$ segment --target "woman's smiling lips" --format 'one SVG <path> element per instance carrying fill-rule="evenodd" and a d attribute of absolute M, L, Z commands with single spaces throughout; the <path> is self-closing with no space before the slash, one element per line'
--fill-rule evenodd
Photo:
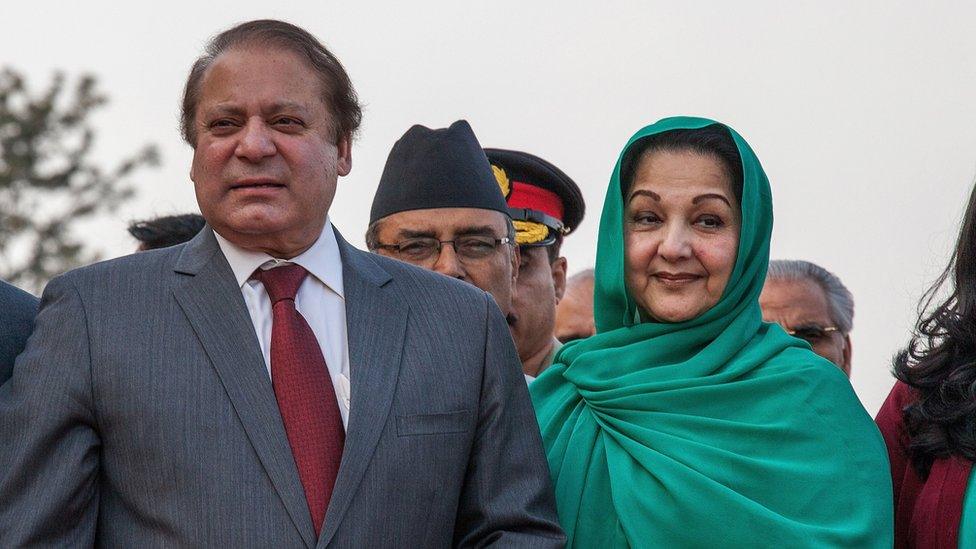
<path fill-rule="evenodd" d="M 703 276 L 698 274 L 681 272 L 680 273 L 662 272 L 657 272 L 652 274 L 653 278 L 663 285 L 672 287 L 685 285 L 699 280 L 703 278 Z"/>

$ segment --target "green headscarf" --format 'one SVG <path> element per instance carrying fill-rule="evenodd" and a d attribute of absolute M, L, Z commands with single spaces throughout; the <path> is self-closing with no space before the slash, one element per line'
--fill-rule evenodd
<path fill-rule="evenodd" d="M 530 387 L 548 456 L 561 521 L 571 547 L 591 548 L 642 547 L 891 547 L 893 541 L 891 481 L 884 442 L 841 371 L 774 324 L 763 323 L 758 301 L 767 269 L 772 221 L 771 196 L 768 181 L 754 152 L 738 134 L 730 129 L 743 163 L 742 220 L 737 260 L 720 302 L 699 317 L 680 323 L 640 322 L 635 302 L 626 289 L 624 273 L 624 205 L 620 179 L 621 163 L 629 148 L 644 137 L 675 129 L 696 129 L 717 123 L 703 118 L 667 118 L 634 134 L 621 154 L 608 187 L 600 228 L 595 279 L 595 336 L 563 346 L 552 365 Z"/>

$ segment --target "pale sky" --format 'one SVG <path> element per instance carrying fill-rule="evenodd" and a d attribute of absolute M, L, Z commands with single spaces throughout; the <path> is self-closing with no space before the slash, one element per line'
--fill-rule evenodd
<path fill-rule="evenodd" d="M 676 2 L 672 1 L 532 2 L 507 0 L 454 2 L 240 2 L 4 2 L 0 62 L 27 72 L 35 89 L 42 88 L 54 70 L 95 73 L 112 102 L 93 119 L 98 132 L 97 157 L 109 164 L 151 142 L 161 149 L 163 166 L 136 174 L 138 197 L 115 216 L 87 226 L 89 241 L 107 257 L 125 254 L 135 246 L 123 229 L 130 220 L 197 209 L 188 174 L 191 152 L 178 136 L 178 106 L 186 72 L 210 36 L 240 21 L 273 17 L 299 24 L 317 35 L 343 62 L 367 108 L 350 175 L 341 179 L 331 218 L 347 239 L 361 247 L 372 196 L 390 146 L 414 122 L 441 128 L 462 117 L 470 121 L 483 146 L 522 149 L 551 160 L 579 183 L 589 207 L 585 221 L 564 246 L 572 272 L 592 265 L 604 191 L 619 150 L 635 130 L 662 117 L 681 114 L 711 117 L 737 128 L 757 152 L 772 183 L 775 218 L 772 258 L 810 259 L 837 273 L 855 295 L 853 383 L 868 412 L 875 413 L 891 386 L 890 357 L 907 342 L 920 295 L 946 263 L 976 171 L 976 6 L 973 2 Z"/>

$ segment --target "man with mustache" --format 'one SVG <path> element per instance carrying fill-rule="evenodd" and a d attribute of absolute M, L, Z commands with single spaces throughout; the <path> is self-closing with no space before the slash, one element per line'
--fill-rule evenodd
<path fill-rule="evenodd" d="M 471 284 L 490 294 L 504 315 L 510 317 L 519 267 L 519 256 L 514 229 L 505 200 L 496 182 L 485 155 L 469 124 L 461 119 L 445 129 L 431 129 L 415 124 L 393 145 L 373 201 L 366 237 L 367 247 L 373 252 L 400 260 Z"/>
<path fill-rule="evenodd" d="M 561 547 L 564 540 L 557 522 L 547 467 L 533 413 L 504 317 L 486 295 L 470 286 L 349 246 L 328 220 L 338 178 L 352 170 L 351 142 L 362 114 L 348 76 L 339 61 L 306 30 L 280 21 L 251 21 L 218 34 L 190 71 L 183 100 L 183 135 L 194 151 L 190 173 L 206 227 L 188 243 L 133 255 L 70 272 L 48 284 L 33 336 L 0 400 L 0 538 L 3 546 L 220 547 Z"/>
<path fill-rule="evenodd" d="M 790 334 L 808 342 L 814 352 L 829 360 L 850 377 L 852 352 L 851 333 L 853 328 L 854 302 L 852 294 L 835 274 L 816 264 L 805 260 L 771 260 L 769 266 L 766 281 L 759 299 L 765 321 L 778 323 Z"/>

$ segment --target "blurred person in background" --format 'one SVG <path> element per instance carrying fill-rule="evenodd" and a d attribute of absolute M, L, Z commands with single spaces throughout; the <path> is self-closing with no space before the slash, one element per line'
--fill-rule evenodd
<path fill-rule="evenodd" d="M 561 346 L 560 341 L 554 337 L 556 308 L 563 297 L 566 285 L 567 261 L 560 253 L 564 236 L 571 234 L 583 219 L 585 207 L 580 189 L 564 172 L 546 160 L 525 152 L 487 147 L 485 153 L 504 196 L 516 231 L 516 240 L 520 253 L 519 271 L 509 323 L 522 364 L 523 372 L 530 381 L 551 365 L 554 356 Z"/>
<path fill-rule="evenodd" d="M 853 327 L 854 305 L 853 296 L 836 275 L 811 262 L 799 260 L 772 260 L 769 265 L 766 281 L 759 299 L 765 321 L 778 323 L 789 334 L 807 341 L 815 352 L 835 364 L 849 377 L 851 372 L 851 331 Z"/>
<path fill-rule="evenodd" d="M 895 510 L 895 547 L 927 549 L 947 548 L 976 549 L 976 482 L 973 477 L 973 464 L 976 459 L 976 191 L 971 193 L 954 252 L 947 267 L 921 300 L 919 318 L 913 335 L 906 348 L 896 355 L 893 366 L 896 383 L 875 419 L 888 446 Z"/>
<path fill-rule="evenodd" d="M 127 228 L 128 233 L 139 242 L 137 251 L 144 251 L 168 247 L 189 241 L 205 227 L 206 222 L 202 215 L 191 213 L 158 217 L 141 221 L 132 222 Z"/>
<path fill-rule="evenodd" d="M 38 298 L 5 282 L 0 280 L 0 386 L 11 376 L 16 357 L 22 352 L 33 329 L 34 319 L 38 306 Z M 0 466 L 0 471 L 4 470 L 5 466 Z"/>
<path fill-rule="evenodd" d="M 555 335 L 558 340 L 563 343 L 588 337 L 595 333 L 593 310 L 594 275 L 593 269 L 586 269 L 569 277 L 563 297 L 556 308 Z"/>

